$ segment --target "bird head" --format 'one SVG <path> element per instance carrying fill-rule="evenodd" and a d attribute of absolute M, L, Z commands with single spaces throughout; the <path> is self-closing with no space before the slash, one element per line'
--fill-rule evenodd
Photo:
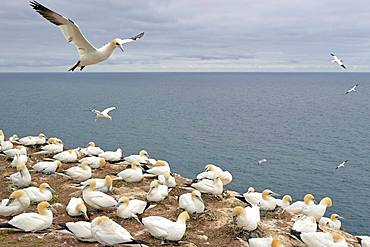
<path fill-rule="evenodd" d="M 285 196 L 281 199 L 286 202 L 290 205 L 292 202 L 292 197 L 289 195 L 283 195 Z"/>
<path fill-rule="evenodd" d="M 332 199 L 330 197 L 326 197 L 324 198 L 320 201 L 320 205 L 324 205 L 329 208 L 330 207 L 332 207 Z"/>
<path fill-rule="evenodd" d="M 313 203 L 315 199 L 313 195 L 311 194 L 306 194 L 304 197 L 304 202 L 307 204 Z"/>
<path fill-rule="evenodd" d="M 38 213 L 43 215 L 47 214 L 48 210 L 55 212 L 55 211 L 49 203 L 45 201 L 40 202 L 37 206 L 37 209 Z"/>
<path fill-rule="evenodd" d="M 129 198 L 125 196 L 121 196 L 123 197 L 120 197 L 116 206 L 117 207 L 121 206 L 122 204 L 127 206 L 129 202 Z"/>
<path fill-rule="evenodd" d="M 107 175 L 105 178 L 105 181 L 107 185 L 111 187 L 113 183 L 113 180 L 111 176 Z"/>
<path fill-rule="evenodd" d="M 105 159 L 101 158 L 99 161 L 99 165 L 101 169 L 102 168 L 106 165 L 106 163 Z"/>
<path fill-rule="evenodd" d="M 149 155 L 147 151 L 145 150 L 141 150 L 139 153 L 140 156 L 144 157 L 149 158 Z"/>
<path fill-rule="evenodd" d="M 38 137 L 41 138 L 46 138 L 45 134 L 43 133 L 39 133 Z"/>
<path fill-rule="evenodd" d="M 17 190 L 13 192 L 12 193 L 9 197 L 9 199 L 5 206 L 6 206 L 10 205 L 13 201 L 22 198 L 20 197 L 24 197 L 28 195 L 22 190 Z"/>
<path fill-rule="evenodd" d="M 89 142 L 87 146 L 88 147 L 95 147 L 96 146 L 95 142 Z"/>
<path fill-rule="evenodd" d="M 233 213 L 234 218 L 235 216 L 239 216 L 245 212 L 244 208 L 240 206 L 236 206 L 235 208 L 234 206 Z"/>
<path fill-rule="evenodd" d="M 190 219 L 190 217 L 187 211 L 183 211 L 185 212 L 180 213 L 178 217 L 177 221 L 185 222 Z"/>
<path fill-rule="evenodd" d="M 40 184 L 39 188 L 41 192 L 46 191 L 44 190 L 48 190 L 52 193 L 56 193 L 55 192 L 48 183 L 43 183 L 41 184 Z"/>
<path fill-rule="evenodd" d="M 84 170 L 87 170 L 89 167 L 89 162 L 87 161 L 84 161 L 78 165 Z"/>
<path fill-rule="evenodd" d="M 17 164 L 16 167 L 17 171 L 20 171 L 26 169 L 26 166 L 24 162 L 21 162 Z"/>
<path fill-rule="evenodd" d="M 191 192 L 191 195 L 193 200 L 196 199 L 200 200 L 203 204 L 204 203 L 202 197 L 201 198 L 201 193 L 197 190 L 195 190 Z"/>
<path fill-rule="evenodd" d="M 111 221 L 110 220 L 108 217 L 104 216 L 99 216 L 101 217 L 96 217 L 93 221 L 92 223 L 94 223 L 98 225 Z"/>
<path fill-rule="evenodd" d="M 118 38 L 115 38 L 114 40 L 113 38 L 112 45 L 113 43 L 114 47 L 119 47 L 123 53 L 124 51 L 123 47 L 123 43 L 124 43 L 122 39 Z"/>
<path fill-rule="evenodd" d="M 281 242 L 282 241 L 276 240 L 278 239 L 273 239 L 271 245 L 271 247 L 284 247 Z"/>
<path fill-rule="evenodd" d="M 81 213 L 82 213 L 82 214 L 86 220 L 89 220 L 87 213 L 87 208 L 83 202 L 81 203 L 76 206 L 76 210 Z"/>
<path fill-rule="evenodd" d="M 343 217 L 342 217 L 337 214 L 332 214 L 330 217 L 331 220 L 334 221 L 341 219 L 343 219 Z"/>
<path fill-rule="evenodd" d="M 274 192 L 269 189 L 265 189 L 262 193 L 262 197 L 265 199 L 266 199 L 274 195 L 277 196 L 278 196 L 280 195 Z"/>

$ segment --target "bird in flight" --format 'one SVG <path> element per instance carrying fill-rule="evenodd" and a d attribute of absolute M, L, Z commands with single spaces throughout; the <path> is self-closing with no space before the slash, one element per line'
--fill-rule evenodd
<path fill-rule="evenodd" d="M 79 60 L 67 71 L 74 71 L 78 66 L 82 71 L 86 66 L 99 63 L 109 58 L 113 52 L 116 47 L 119 47 L 124 53 L 123 44 L 129 43 L 141 38 L 144 34 L 144 32 L 130 38 L 121 39 L 119 38 L 115 38 L 110 42 L 99 48 L 95 48 L 84 36 L 80 30 L 78 25 L 73 21 L 53 11 L 42 5 L 36 1 L 30 1 L 30 6 L 37 12 L 46 19 L 52 23 L 58 26 L 61 31 L 68 42 L 74 44 L 79 54 Z"/>
<path fill-rule="evenodd" d="M 98 119 L 112 120 L 112 118 L 109 114 L 109 112 L 116 109 L 116 107 L 110 107 L 108 108 L 107 108 L 102 111 L 94 110 L 96 109 L 91 110 L 92 112 L 96 114 L 96 117 L 95 122 Z"/>
<path fill-rule="evenodd" d="M 344 165 L 347 164 L 348 160 L 346 160 L 342 162 L 335 168 L 338 169 L 346 166 Z"/>
<path fill-rule="evenodd" d="M 357 92 L 356 88 L 360 85 L 359 84 L 355 84 L 357 85 L 354 85 L 351 89 L 347 90 L 345 94 L 348 94 L 352 92 Z"/>
<path fill-rule="evenodd" d="M 258 161 L 259 166 L 260 165 L 268 161 L 266 159 L 262 159 Z"/>
<path fill-rule="evenodd" d="M 335 63 L 342 67 L 344 69 L 346 69 L 346 67 L 341 59 L 340 60 L 337 56 L 332 53 L 329 54 L 331 55 L 333 59 L 330 61 L 333 63 Z"/>

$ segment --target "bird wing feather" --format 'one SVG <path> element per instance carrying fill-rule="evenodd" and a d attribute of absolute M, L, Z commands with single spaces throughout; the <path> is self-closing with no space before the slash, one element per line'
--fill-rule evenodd
<path fill-rule="evenodd" d="M 116 109 L 116 107 L 111 107 L 107 108 L 101 112 L 103 115 L 107 114 L 111 111 Z"/>

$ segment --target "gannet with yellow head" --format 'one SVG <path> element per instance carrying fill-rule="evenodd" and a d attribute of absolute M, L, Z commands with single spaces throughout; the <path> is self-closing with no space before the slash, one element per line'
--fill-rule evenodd
<path fill-rule="evenodd" d="M 146 209 L 150 208 L 150 204 L 148 202 L 136 199 L 131 200 L 130 201 L 128 197 L 125 196 L 121 196 L 119 200 L 117 206 L 116 204 L 117 210 L 117 215 L 122 218 L 126 219 L 133 218 L 138 219 L 138 215 L 143 214 Z"/>
<path fill-rule="evenodd" d="M 21 188 L 29 186 L 31 183 L 31 174 L 30 174 L 28 169 L 24 162 L 21 162 L 16 165 L 17 172 L 9 176 L 8 179 L 16 186 Z"/>
<path fill-rule="evenodd" d="M 302 241 L 309 247 L 329 246 L 332 247 L 348 247 L 348 245 L 345 239 L 341 234 L 334 232 L 330 233 L 326 232 L 308 232 L 306 233 L 302 233 L 301 236 Z"/>
<path fill-rule="evenodd" d="M 309 193 L 305 195 L 303 201 L 297 201 L 293 203 L 284 209 L 285 210 L 291 213 L 297 214 L 302 213 L 304 207 L 308 205 L 312 205 L 315 203 L 315 199 L 313 195 Z"/>
<path fill-rule="evenodd" d="M 83 200 L 80 198 L 72 197 L 69 202 L 66 208 L 67 214 L 71 216 L 78 216 L 82 215 L 86 220 L 89 220 L 89 218 L 87 214 L 87 209 L 85 205 Z"/>
<path fill-rule="evenodd" d="M 183 209 L 189 213 L 192 214 L 198 213 L 197 214 L 204 212 L 205 208 L 204 202 L 199 191 L 195 190 L 190 193 L 182 194 L 179 198 L 179 208 Z"/>
<path fill-rule="evenodd" d="M 325 213 L 327 208 L 332 207 L 332 200 L 330 197 L 326 197 L 322 199 L 318 205 L 314 204 L 306 205 L 303 207 L 302 213 L 308 216 L 313 216 L 316 220 L 318 222 L 320 221 L 321 217 L 323 217 Z"/>
<path fill-rule="evenodd" d="M 100 191 L 96 191 L 96 183 L 95 179 L 90 179 L 86 185 L 85 186 L 82 193 L 83 199 L 87 205 L 91 206 L 92 208 L 99 209 L 111 208 L 116 206 L 117 205 L 117 201 L 111 196 L 104 193 Z"/>
<path fill-rule="evenodd" d="M 3 216 L 13 216 L 21 213 L 25 211 L 30 205 L 30 200 L 26 193 L 22 190 L 17 190 L 13 192 L 12 193 L 8 199 L 3 199 L 0 204 L 0 215 Z"/>
<path fill-rule="evenodd" d="M 91 178 L 92 174 L 92 172 L 91 167 L 90 167 L 88 162 L 86 161 L 84 161 L 77 166 L 71 167 L 64 171 L 65 174 L 75 181 L 80 182 L 85 181 L 90 178 Z"/>
<path fill-rule="evenodd" d="M 321 226 L 325 226 L 335 230 L 340 230 L 341 226 L 341 221 L 339 220 L 344 218 L 342 217 L 337 214 L 331 214 L 330 218 L 324 217 L 321 218 L 319 222 L 320 227 Z"/>
<path fill-rule="evenodd" d="M 50 186 L 48 183 L 43 183 L 38 186 L 40 187 L 30 187 L 23 189 L 27 194 L 31 201 L 32 202 L 49 201 L 52 199 L 53 195 L 55 192 Z"/>
<path fill-rule="evenodd" d="M 117 174 L 118 177 L 122 179 L 126 182 L 133 183 L 142 181 L 143 177 L 143 173 L 142 168 L 141 168 L 139 163 L 136 160 L 131 163 L 131 167 L 126 169 L 125 169 Z"/>
<path fill-rule="evenodd" d="M 61 161 L 57 160 L 53 161 L 41 161 L 37 163 L 32 166 L 32 169 L 38 172 L 41 172 L 48 175 L 55 173 L 60 166 L 62 165 Z"/>
<path fill-rule="evenodd" d="M 165 172 L 165 173 L 158 176 L 158 179 L 160 183 L 165 185 L 170 188 L 176 187 L 176 181 L 174 177 L 172 176 L 170 172 Z"/>
<path fill-rule="evenodd" d="M 260 221 L 260 210 L 259 206 L 255 205 L 251 207 L 247 206 L 249 207 L 244 208 L 240 206 L 238 206 L 233 209 L 233 213 L 234 221 L 238 227 L 240 227 L 250 232 L 256 230 Z"/>
<path fill-rule="evenodd" d="M 92 156 L 88 156 L 90 157 L 86 157 L 79 160 L 80 163 L 84 162 L 88 162 L 89 166 L 94 169 L 103 169 L 105 167 L 106 163 L 105 159 L 100 157 Z"/>
<path fill-rule="evenodd" d="M 96 182 L 96 186 L 95 190 L 103 192 L 108 192 L 112 191 L 113 187 L 113 180 L 111 176 L 110 175 L 106 175 L 104 179 L 96 178 L 94 178 L 95 182 Z M 87 185 L 89 183 L 90 179 L 89 180 L 81 182 L 80 184 L 83 186 Z"/>

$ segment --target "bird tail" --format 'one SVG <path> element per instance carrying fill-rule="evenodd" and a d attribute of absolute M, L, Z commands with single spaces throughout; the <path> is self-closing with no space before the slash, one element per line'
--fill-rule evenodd
<path fill-rule="evenodd" d="M 242 195 L 236 195 L 235 198 L 245 203 L 248 203 L 249 204 L 246 200 L 244 196 Z"/>
<path fill-rule="evenodd" d="M 1 223 L 0 225 L 0 229 L 5 229 L 3 230 L 7 229 L 12 230 L 16 229 L 19 230 L 19 229 L 8 223 Z"/>
<path fill-rule="evenodd" d="M 71 177 L 65 174 L 57 172 L 55 172 L 55 174 L 65 177 L 69 179 L 71 179 Z"/>
<path fill-rule="evenodd" d="M 292 229 L 290 233 L 292 234 L 290 235 L 292 235 L 301 241 L 302 241 L 300 234 L 301 236 L 301 232 L 299 232 L 295 230 Z"/>
<path fill-rule="evenodd" d="M 128 245 L 137 245 L 141 246 L 144 245 L 148 245 L 148 243 L 144 241 L 141 240 L 131 239 L 131 241 L 125 242 L 121 244 Z"/>

